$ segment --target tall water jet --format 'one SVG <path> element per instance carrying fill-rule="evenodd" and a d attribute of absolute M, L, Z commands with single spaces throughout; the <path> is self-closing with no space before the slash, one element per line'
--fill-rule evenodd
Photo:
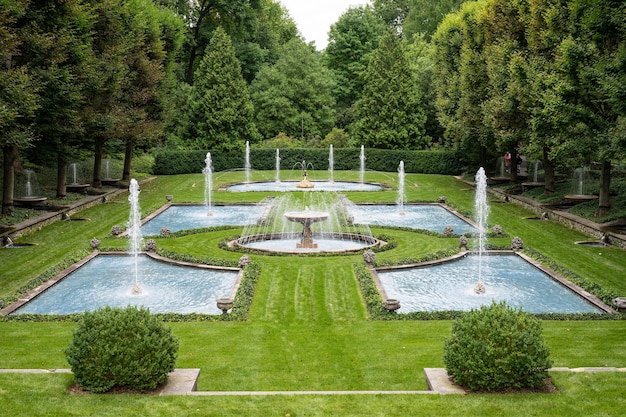
<path fill-rule="evenodd" d="M 138 257 L 141 251 L 142 236 L 141 229 L 141 216 L 139 202 L 139 196 L 140 190 L 138 182 L 135 179 L 131 179 L 129 190 L 130 194 L 128 199 L 131 205 L 129 218 L 127 227 L 130 244 L 129 245 L 129 249 L 130 255 L 134 257 L 134 274 L 135 282 L 131 292 L 134 294 L 140 294 L 142 290 L 139 284 L 139 276 Z"/>
<path fill-rule="evenodd" d="M 479 245 L 478 250 L 478 281 L 474 290 L 476 293 L 481 294 L 485 292 L 485 287 L 482 281 L 483 257 L 485 251 L 486 241 L 486 234 L 487 220 L 489 212 L 489 207 L 487 203 L 487 179 L 483 166 L 477 172 L 475 178 L 476 189 L 475 200 L 475 210 L 476 222 L 478 226 L 479 239 L 478 240 Z"/>
<path fill-rule="evenodd" d="M 359 160 L 360 158 L 360 184 L 363 185 L 364 183 L 365 162 L 366 159 L 363 145 L 361 145 Z"/>
<path fill-rule="evenodd" d="M 405 175 L 404 162 L 401 160 L 398 169 L 398 194 L 397 198 L 398 212 L 401 215 L 405 215 L 404 207 L 405 195 Z"/>
<path fill-rule="evenodd" d="M 333 146 L 334 145 L 330 144 L 329 151 L 329 169 L 328 167 L 329 175 L 329 181 L 332 185 L 334 182 L 334 161 Z"/>
<path fill-rule="evenodd" d="M 207 209 L 207 216 L 213 216 L 212 207 L 212 190 L 213 186 L 212 181 L 212 172 L 213 170 L 212 165 L 212 161 L 210 152 L 206 154 L 205 165 L 205 169 L 204 167 L 203 172 L 205 179 L 205 188 L 204 195 L 205 205 Z"/>
<path fill-rule="evenodd" d="M 250 172 L 251 168 L 250 159 L 250 150 L 249 141 L 246 141 L 245 154 L 245 163 L 244 167 L 245 175 L 245 184 L 249 185 L 250 181 Z"/>
<path fill-rule="evenodd" d="M 275 162 L 275 181 L 276 183 L 280 183 L 280 153 L 278 148 L 276 149 Z"/>

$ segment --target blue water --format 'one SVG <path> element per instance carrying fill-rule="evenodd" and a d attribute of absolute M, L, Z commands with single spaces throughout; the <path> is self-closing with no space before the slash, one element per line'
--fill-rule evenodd
<path fill-rule="evenodd" d="M 456 234 L 472 233 L 478 231 L 471 224 L 452 213 L 440 205 L 404 205 L 404 215 L 400 215 L 398 206 L 394 205 L 356 205 L 349 208 L 350 213 L 354 216 L 354 222 L 371 225 L 392 226 L 408 227 L 416 229 L 424 229 L 442 233 L 447 225 L 451 226 Z"/>
<path fill-rule="evenodd" d="M 472 225 L 439 205 L 404 205 L 405 215 L 401 216 L 398 212 L 398 208 L 394 205 L 351 205 L 348 210 L 354 217 L 354 222 L 359 224 L 408 227 L 416 229 L 424 229 L 442 233 L 445 227 L 450 225 L 456 234 L 461 234 L 477 231 Z M 265 206 L 247 206 L 243 205 L 217 206 L 212 207 L 213 216 L 207 216 L 207 207 L 198 205 L 172 205 L 142 226 L 142 235 L 158 235 L 163 227 L 169 228 L 171 232 L 181 230 L 220 225 L 241 225 L 254 224 L 265 210 Z"/>
<path fill-rule="evenodd" d="M 214 226 L 229 225 L 237 226 L 250 224 L 254 224 L 264 211 L 266 207 L 259 205 L 240 205 L 218 206 L 211 206 L 212 216 L 208 216 L 208 211 L 206 206 L 202 205 L 172 205 L 163 212 L 159 214 L 144 224 L 141 229 L 143 235 L 158 235 L 163 227 L 167 227 L 172 232 L 189 229 Z"/>
<path fill-rule="evenodd" d="M 338 181 L 333 182 L 325 181 L 310 181 L 314 184 L 314 188 L 299 188 L 295 185 L 300 181 L 291 181 L 271 182 L 252 182 L 248 184 L 241 183 L 232 185 L 227 187 L 227 191 L 236 192 L 264 191 L 269 192 L 313 191 L 379 191 L 383 189 L 381 185 L 369 183 Z"/>
<path fill-rule="evenodd" d="M 433 311 L 454 310 L 467 311 L 491 304 L 493 300 L 498 302 L 505 301 L 509 305 L 516 308 L 522 307 L 524 311 L 534 313 L 582 313 L 586 312 L 601 313 L 602 311 L 524 260 L 516 255 L 483 256 L 483 274 L 482 281 L 486 288 L 486 293 L 478 295 L 473 291 L 478 280 L 477 272 L 478 256 L 467 256 L 459 260 L 432 266 L 390 271 L 380 271 L 378 275 L 388 298 L 399 299 L 401 307 L 399 312 L 404 313 L 420 311 Z"/>
<path fill-rule="evenodd" d="M 142 289 L 142 293 L 134 296 L 131 291 L 135 282 L 133 269 L 134 257 L 119 255 L 99 255 L 77 270 L 17 310 L 13 314 L 29 313 L 48 314 L 68 314 L 94 310 L 103 306 L 124 307 L 131 305 L 148 307 L 152 313 L 192 313 L 221 314 L 216 305 L 217 298 L 229 297 L 239 272 L 201 269 L 193 267 L 178 266 L 154 260 L 146 256 L 139 256 L 139 274 L 138 281 Z"/>

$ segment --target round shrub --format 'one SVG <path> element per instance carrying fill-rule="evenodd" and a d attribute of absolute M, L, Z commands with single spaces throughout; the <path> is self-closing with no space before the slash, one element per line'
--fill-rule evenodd
<path fill-rule="evenodd" d="M 456 383 L 472 391 L 500 391 L 541 388 L 545 385 L 551 363 L 548 347 L 544 343 L 540 321 L 528 313 L 510 308 L 504 303 L 493 303 L 489 306 L 484 306 L 477 310 L 473 310 L 465 314 L 453 323 L 451 335 L 445 342 L 443 359 L 448 373 Z"/>
<path fill-rule="evenodd" d="M 77 384 L 83 389 L 96 393 L 108 392 L 115 387 L 136 391 L 144 391 L 154 389 L 166 380 L 168 373 L 174 369 L 178 348 L 178 340 L 171 334 L 171 330 L 150 313 L 148 309 L 130 306 L 123 309 L 119 308 L 104 307 L 93 312 L 86 312 L 74 332 L 72 341 L 65 351 L 65 355 L 73 373 Z"/>

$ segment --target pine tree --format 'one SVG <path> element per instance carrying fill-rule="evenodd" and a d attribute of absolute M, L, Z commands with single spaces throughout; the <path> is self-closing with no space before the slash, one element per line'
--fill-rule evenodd
<path fill-rule="evenodd" d="M 391 32 L 382 38 L 379 47 L 373 53 L 365 77 L 366 82 L 361 99 L 356 104 L 356 119 L 353 132 L 355 137 L 359 142 L 367 147 L 383 149 L 423 149 L 428 145 L 429 139 L 424 132 L 424 127 L 426 118 L 424 112 L 420 107 L 420 93 L 417 87 L 417 82 L 409 64 L 403 41 L 395 33 Z"/>
<path fill-rule="evenodd" d="M 179 137 L 192 148 L 221 150 L 242 149 L 246 141 L 256 142 L 260 137 L 253 121 L 253 106 L 241 70 L 241 66 L 236 56 L 230 39 L 223 29 L 217 28 L 194 76 L 194 83 L 189 94 L 185 111 L 178 129 Z"/>

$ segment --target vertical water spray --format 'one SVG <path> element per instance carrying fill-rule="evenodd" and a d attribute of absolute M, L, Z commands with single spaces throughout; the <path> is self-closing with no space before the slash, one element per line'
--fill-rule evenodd
<path fill-rule="evenodd" d="M 278 148 L 276 149 L 275 162 L 275 181 L 276 183 L 280 183 L 280 153 Z"/>
<path fill-rule="evenodd" d="M 397 196 L 398 213 L 401 215 L 405 215 L 404 207 L 405 193 L 405 177 L 404 162 L 401 160 L 398 169 L 398 198 Z"/>
<path fill-rule="evenodd" d="M 486 234 L 487 220 L 489 212 L 489 207 L 487 203 L 487 179 L 483 166 L 477 172 L 475 178 L 476 189 L 475 200 L 475 210 L 476 222 L 478 226 L 479 239 L 478 258 L 478 282 L 475 289 L 475 293 L 485 293 L 485 288 L 482 279 L 483 259 L 486 243 Z"/>
<path fill-rule="evenodd" d="M 329 175 L 329 181 L 332 185 L 334 182 L 334 161 L 333 146 L 334 145 L 330 144 L 329 153 L 329 169 L 328 167 Z"/>
<path fill-rule="evenodd" d="M 364 181 L 365 161 L 366 157 L 365 156 L 364 147 L 365 146 L 361 145 L 359 160 L 360 158 L 360 184 L 363 185 Z"/>
<path fill-rule="evenodd" d="M 250 150 L 249 141 L 246 141 L 245 154 L 245 163 L 244 167 L 245 175 L 245 182 L 249 187 L 250 179 L 250 171 L 251 167 L 250 160 Z"/>
<path fill-rule="evenodd" d="M 30 170 L 25 170 L 24 172 L 26 175 L 26 184 L 25 189 L 26 197 L 31 197 L 33 196 L 32 175 L 33 172 Z"/>
<path fill-rule="evenodd" d="M 138 278 L 138 256 L 141 251 L 142 236 L 141 231 L 141 216 L 139 204 L 139 196 L 140 190 L 138 182 L 134 179 L 131 180 L 129 189 L 130 193 L 128 198 L 131 206 L 128 224 L 127 226 L 130 243 L 129 253 L 134 257 L 134 272 L 135 282 L 132 291 L 133 294 L 139 294 L 142 292 Z"/>
<path fill-rule="evenodd" d="M 204 193 L 205 205 L 207 209 L 207 216 L 213 216 L 212 207 L 212 190 L 213 186 L 212 181 L 212 172 L 213 170 L 212 165 L 212 161 L 210 152 L 206 154 L 205 165 L 205 169 L 204 167 L 203 172 L 205 179 L 205 191 Z"/>
<path fill-rule="evenodd" d="M 77 163 L 73 163 L 69 165 L 72 172 L 72 184 L 78 184 L 77 173 Z"/>

